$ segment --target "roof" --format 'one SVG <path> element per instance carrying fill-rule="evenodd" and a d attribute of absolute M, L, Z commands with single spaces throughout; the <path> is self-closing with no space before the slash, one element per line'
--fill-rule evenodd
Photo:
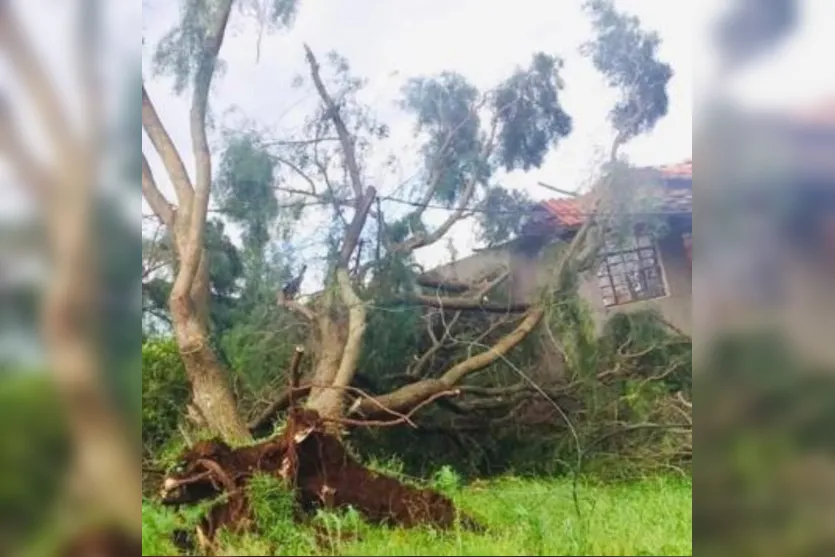
<path fill-rule="evenodd" d="M 692 158 L 679 163 L 643 169 L 658 172 L 668 187 L 664 188 L 663 198 L 660 204 L 664 212 L 675 213 L 692 213 L 692 187 L 676 187 L 672 184 L 685 180 L 692 182 Z M 591 210 L 588 195 L 573 198 L 547 200 L 540 204 L 545 209 L 551 218 L 549 220 L 555 225 L 570 229 L 579 227 L 585 220 L 585 216 Z"/>

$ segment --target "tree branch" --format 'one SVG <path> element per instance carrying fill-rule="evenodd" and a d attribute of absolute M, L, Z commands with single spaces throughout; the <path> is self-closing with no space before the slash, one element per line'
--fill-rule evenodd
<path fill-rule="evenodd" d="M 284 307 L 300 315 L 311 322 L 316 322 L 318 316 L 311 309 L 296 301 L 286 299 L 282 291 L 280 289 L 277 295 L 277 304 L 282 307 Z"/>
<path fill-rule="evenodd" d="M 174 224 L 175 212 L 175 208 L 166 198 L 158 188 L 155 181 L 147 159 L 142 152 L 142 189 L 143 195 L 151 208 L 164 224 L 171 230 Z"/>
<path fill-rule="evenodd" d="M 455 365 L 445 372 L 440 379 L 429 379 L 410 384 L 385 395 L 377 397 L 374 404 L 364 399 L 351 410 L 364 416 L 372 416 L 378 413 L 378 407 L 382 406 L 398 411 L 412 407 L 439 392 L 452 388 L 467 375 L 485 368 L 503 356 L 522 341 L 535 327 L 540 321 L 545 311 L 540 306 L 531 310 L 523 321 L 518 325 L 516 329 L 501 339 L 486 351 L 471 357 Z"/>
<path fill-rule="evenodd" d="M 312 79 L 320 97 L 327 107 L 328 114 L 336 129 L 340 142 L 351 183 L 358 201 L 362 198 L 363 186 L 354 148 L 354 141 L 341 116 L 338 107 L 326 89 L 320 74 L 320 67 L 317 60 L 309 46 L 305 44 L 306 59 L 310 68 Z"/>
<path fill-rule="evenodd" d="M 176 299 L 188 296 L 199 266 L 203 249 L 205 228 L 211 187 L 211 158 L 206 131 L 206 117 L 209 93 L 216 66 L 219 51 L 221 47 L 233 2 L 233 0 L 223 0 L 217 6 L 215 16 L 208 27 L 195 76 L 190 117 L 192 144 L 196 167 L 193 205 L 190 209 L 187 238 L 184 243 L 184 253 L 181 254 L 179 271 L 172 290 L 172 298 Z"/>
<path fill-rule="evenodd" d="M 505 304 L 497 303 L 484 303 L 482 299 L 469 297 L 445 297 L 425 295 L 413 295 L 413 296 L 402 298 L 388 303 L 392 305 L 421 305 L 448 310 L 477 310 L 489 313 L 518 313 L 527 311 L 532 306 L 528 303 L 509 303 Z"/>
<path fill-rule="evenodd" d="M 346 232 L 339 260 L 337 266 L 341 268 L 347 269 L 353 252 L 364 227 L 371 206 L 376 196 L 376 190 L 372 187 L 368 187 L 365 193 L 358 201 L 356 210 L 353 218 Z"/>
<path fill-rule="evenodd" d="M 185 214 L 189 213 L 193 197 L 193 189 L 191 181 L 181 157 L 165 127 L 162 123 L 143 82 L 142 87 L 142 125 L 156 151 L 160 157 L 174 187 L 179 205 Z"/>

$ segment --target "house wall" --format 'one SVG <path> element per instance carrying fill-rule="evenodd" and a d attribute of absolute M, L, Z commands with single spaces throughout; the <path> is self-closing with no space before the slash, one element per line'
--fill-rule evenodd
<path fill-rule="evenodd" d="M 608 308 L 604 306 L 600 290 L 594 272 L 589 272 L 581 278 L 579 290 L 581 297 L 586 300 L 592 310 L 598 332 L 613 313 L 634 311 L 652 308 L 659 310 L 669 322 L 688 334 L 692 334 L 692 279 L 691 266 L 681 234 L 681 229 L 673 228 L 671 234 L 659 240 L 657 244 L 666 284 L 667 296 L 657 299 L 637 302 Z M 506 285 L 512 302 L 529 302 L 535 300 L 552 279 L 553 262 L 545 260 L 539 253 L 523 253 L 514 243 L 484 251 L 431 271 L 445 279 L 468 282 L 476 280 L 500 266 L 508 265 L 511 273 Z"/>

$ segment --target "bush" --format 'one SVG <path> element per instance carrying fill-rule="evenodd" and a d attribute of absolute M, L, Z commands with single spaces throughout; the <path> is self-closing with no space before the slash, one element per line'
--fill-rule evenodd
<path fill-rule="evenodd" d="M 146 341 L 142 347 L 142 435 L 144 458 L 157 459 L 163 448 L 169 443 L 176 432 L 179 421 L 183 415 L 183 410 L 190 399 L 190 387 L 176 343 L 173 339 L 157 339 Z"/>

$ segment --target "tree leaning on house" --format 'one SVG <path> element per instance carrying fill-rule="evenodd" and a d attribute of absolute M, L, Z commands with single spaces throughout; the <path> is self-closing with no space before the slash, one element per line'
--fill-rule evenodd
<path fill-rule="evenodd" d="M 484 209 L 485 199 L 497 199 L 497 172 L 538 168 L 552 149 L 572 131 L 572 120 L 560 104 L 562 59 L 539 52 L 489 91 L 481 91 L 455 72 L 411 79 L 403 89 L 402 109 L 414 117 L 420 156 L 419 187 L 414 188 L 406 213 L 387 219 L 388 184 L 369 184 L 369 153 L 375 141 L 384 139 L 388 131 L 357 98 L 363 82 L 350 76 L 348 62 L 336 55 L 329 55 L 330 78 L 311 47 L 303 46 L 308 78 L 317 94 L 318 108 L 307 120 L 302 136 L 280 141 L 254 140 L 249 147 L 274 161 L 281 179 L 266 173 L 260 192 L 284 191 L 314 201 L 334 214 L 323 292 L 306 306 L 277 292 L 278 301 L 306 321 L 312 337 L 314 363 L 306 385 L 306 406 L 335 423 L 360 415 L 363 419 L 392 419 L 441 396 L 456 396 L 463 381 L 494 363 L 520 343 L 538 324 L 545 310 L 536 304 L 526 308 L 514 326 L 435 376 L 409 382 L 385 394 L 368 397 L 354 389 L 368 324 L 368 307 L 382 303 L 381 285 L 386 274 L 413 264 L 413 251 L 434 244 L 449 234 L 455 224 Z M 143 155 L 143 197 L 174 238 L 175 276 L 169 301 L 175 335 L 191 384 L 194 404 L 212 430 L 233 443 L 251 437 L 230 389 L 228 373 L 210 344 L 209 299 L 205 244 L 206 217 L 213 180 L 206 125 L 209 90 L 234 2 L 222 0 L 200 18 L 186 18 L 161 44 L 156 58 L 162 68 L 174 69 L 180 91 L 190 82 L 192 90 L 190 125 L 196 167 L 192 181 L 143 84 L 143 126 L 173 185 L 178 205 L 173 205 L 158 188 L 147 160 Z M 641 31 L 635 20 L 615 13 L 610 2 L 589 2 L 599 39 L 588 47 L 595 64 L 624 95 L 611 116 L 618 133 L 611 159 L 617 158 L 617 148 L 633 136 L 648 131 L 666 111 L 666 84 L 670 77 L 669 67 L 654 60 L 658 38 Z M 387 295 L 407 302 L 462 309 L 484 307 L 484 292 L 501 281 L 497 279 L 472 285 L 453 297 L 422 297 L 400 287 Z M 577 262 L 588 236 L 584 230 L 564 256 L 554 274 L 561 275 Z M 237 178 L 223 163 L 218 183 L 221 197 L 253 182 Z M 297 6 L 284 1 L 273 22 L 288 25 Z M 437 205 L 446 209 L 446 218 L 434 228 L 427 224 L 426 213 Z M 624 41 L 639 48 L 637 52 L 621 52 Z M 284 186 L 290 175 L 305 189 Z M 358 245 L 377 246 L 363 251 Z"/>

